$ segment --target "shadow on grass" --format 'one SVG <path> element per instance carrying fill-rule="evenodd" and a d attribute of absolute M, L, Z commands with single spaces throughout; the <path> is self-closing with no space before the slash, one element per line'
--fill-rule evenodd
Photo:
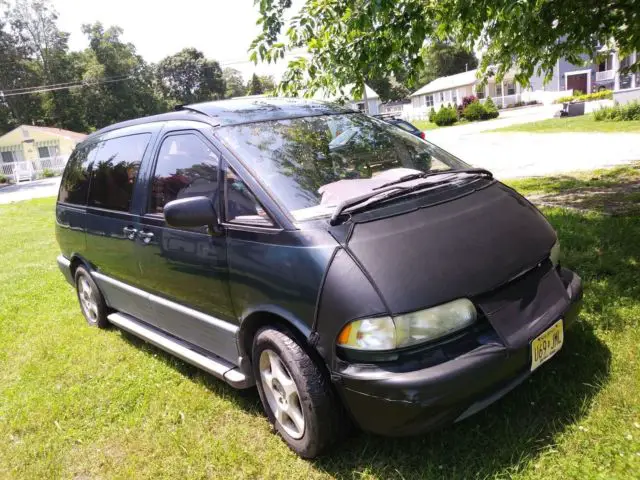
<path fill-rule="evenodd" d="M 579 210 L 590 211 L 612 215 L 640 215 L 640 163 L 636 163 L 606 170 L 597 171 L 589 174 L 583 174 L 537 177 L 511 182 L 516 188 L 526 194 L 531 201 L 539 206 L 550 207 L 567 207 Z"/>
<path fill-rule="evenodd" d="M 123 330 L 119 330 L 122 338 L 136 348 L 144 351 L 174 369 L 182 375 L 190 379 L 203 385 L 212 393 L 228 400 L 246 412 L 253 415 L 264 415 L 257 390 L 254 388 L 239 390 L 235 389 L 223 381 L 204 371 L 192 365 L 153 345 L 148 343 L 132 334 Z"/>
<path fill-rule="evenodd" d="M 578 272 L 585 282 L 585 304 L 582 317 L 566 335 L 563 350 L 522 385 L 485 410 L 457 424 L 422 436 L 398 439 L 380 437 L 364 433 L 355 433 L 349 440 L 338 445 L 325 456 L 312 462 L 313 468 L 338 478 L 357 478 L 368 475 L 380 478 L 473 478 L 506 477 L 531 467 L 541 453 L 553 450 L 558 435 L 568 429 L 586 415 L 594 397 L 608 381 L 611 355 L 607 347 L 595 334 L 594 330 L 619 330 L 633 327 L 619 309 L 626 304 L 635 304 L 640 296 L 640 285 L 637 281 L 637 271 L 640 259 L 640 221 L 634 216 L 615 217 L 558 209 L 549 209 L 544 212 L 559 234 L 564 252 L 563 263 Z M 256 391 L 237 392 L 222 382 L 126 334 L 126 339 L 137 347 L 146 349 L 187 377 L 203 383 L 212 393 L 226 397 L 252 415 L 263 415 Z"/>

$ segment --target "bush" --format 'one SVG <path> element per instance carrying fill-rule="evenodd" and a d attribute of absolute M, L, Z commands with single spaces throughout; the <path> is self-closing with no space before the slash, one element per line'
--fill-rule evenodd
<path fill-rule="evenodd" d="M 8 183 L 8 178 L 5 176 L 1 174 L 0 175 L 0 184 L 4 184 Z"/>
<path fill-rule="evenodd" d="M 485 115 L 484 119 L 491 119 L 496 118 L 500 115 L 498 109 L 495 104 L 491 98 L 492 97 L 487 97 L 487 98 L 483 105 L 485 110 Z"/>
<path fill-rule="evenodd" d="M 482 104 L 476 101 L 469 104 L 464 108 L 463 113 L 464 118 L 470 121 L 477 121 L 485 118 L 487 113 L 486 109 Z"/>
<path fill-rule="evenodd" d="M 591 101 L 607 99 L 613 99 L 613 92 L 610 90 L 603 90 L 601 91 L 589 94 L 585 94 L 568 96 L 558 98 L 553 102 L 557 104 L 574 101 Z"/>
<path fill-rule="evenodd" d="M 441 126 L 446 126 L 453 125 L 458 119 L 456 108 L 450 107 L 451 106 L 445 107 L 443 106 L 434 116 L 433 121 L 436 125 Z"/>
<path fill-rule="evenodd" d="M 471 96 L 467 96 L 463 97 L 462 102 L 463 111 L 469 104 L 470 104 L 478 102 L 478 98 L 476 96 L 472 95 Z"/>
<path fill-rule="evenodd" d="M 625 121 L 640 120 L 640 102 L 638 100 L 620 106 L 617 102 L 613 107 L 604 107 L 594 112 L 593 117 L 595 121 Z"/>
<path fill-rule="evenodd" d="M 431 107 L 428 118 L 429 122 L 434 123 L 435 123 L 434 121 L 436 113 L 436 112 L 434 108 L 435 107 Z"/>
<path fill-rule="evenodd" d="M 45 178 L 50 178 L 55 176 L 55 174 L 52 170 L 48 169 L 45 168 L 42 173 L 42 177 Z"/>

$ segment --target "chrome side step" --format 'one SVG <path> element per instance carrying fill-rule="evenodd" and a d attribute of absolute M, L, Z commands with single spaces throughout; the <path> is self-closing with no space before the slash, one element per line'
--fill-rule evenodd
<path fill-rule="evenodd" d="M 156 330 L 141 323 L 131 316 L 118 312 L 109 315 L 108 319 L 111 323 L 132 334 L 140 338 L 213 375 L 223 380 L 235 388 L 247 388 L 254 385 L 253 379 L 249 378 L 234 365 L 218 357 L 214 358 L 206 356 L 188 348 L 174 339 Z"/>

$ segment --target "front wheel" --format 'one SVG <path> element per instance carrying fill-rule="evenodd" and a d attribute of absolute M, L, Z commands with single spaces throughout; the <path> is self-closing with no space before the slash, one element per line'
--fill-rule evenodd
<path fill-rule="evenodd" d="M 303 458 L 314 458 L 339 438 L 345 430 L 347 420 L 343 412 L 343 408 L 331 387 L 329 379 L 314 361 L 294 339 L 283 331 L 269 327 L 259 331 L 254 340 L 252 356 L 254 373 L 259 394 L 267 416 L 283 439 L 291 449 Z"/>

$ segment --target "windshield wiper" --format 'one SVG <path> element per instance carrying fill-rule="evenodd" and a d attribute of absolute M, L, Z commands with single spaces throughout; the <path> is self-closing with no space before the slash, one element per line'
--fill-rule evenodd
<path fill-rule="evenodd" d="M 427 172 L 413 175 L 408 175 L 396 181 L 385 184 L 358 196 L 346 199 L 339 203 L 335 208 L 330 219 L 330 225 L 336 225 L 341 214 L 344 210 L 362 203 L 371 204 L 386 200 L 394 196 L 407 193 L 425 188 L 427 186 L 421 183 L 417 185 L 401 187 L 398 183 L 407 182 L 406 177 L 412 177 L 409 179 L 426 178 L 432 176 L 448 173 L 466 173 L 484 175 L 493 178 L 492 173 L 487 170 L 479 168 L 470 168 L 468 169 L 461 169 L 433 172 Z M 435 187 L 441 185 L 447 181 L 432 183 L 429 187 Z"/>
<path fill-rule="evenodd" d="M 403 183 L 408 181 L 446 174 L 451 174 L 462 173 L 484 175 L 493 178 L 493 176 L 491 172 L 485 169 L 479 168 L 468 168 L 466 169 L 457 169 L 437 171 L 426 172 L 406 175 L 396 180 L 383 184 L 373 189 L 377 191 L 386 187 Z"/>

